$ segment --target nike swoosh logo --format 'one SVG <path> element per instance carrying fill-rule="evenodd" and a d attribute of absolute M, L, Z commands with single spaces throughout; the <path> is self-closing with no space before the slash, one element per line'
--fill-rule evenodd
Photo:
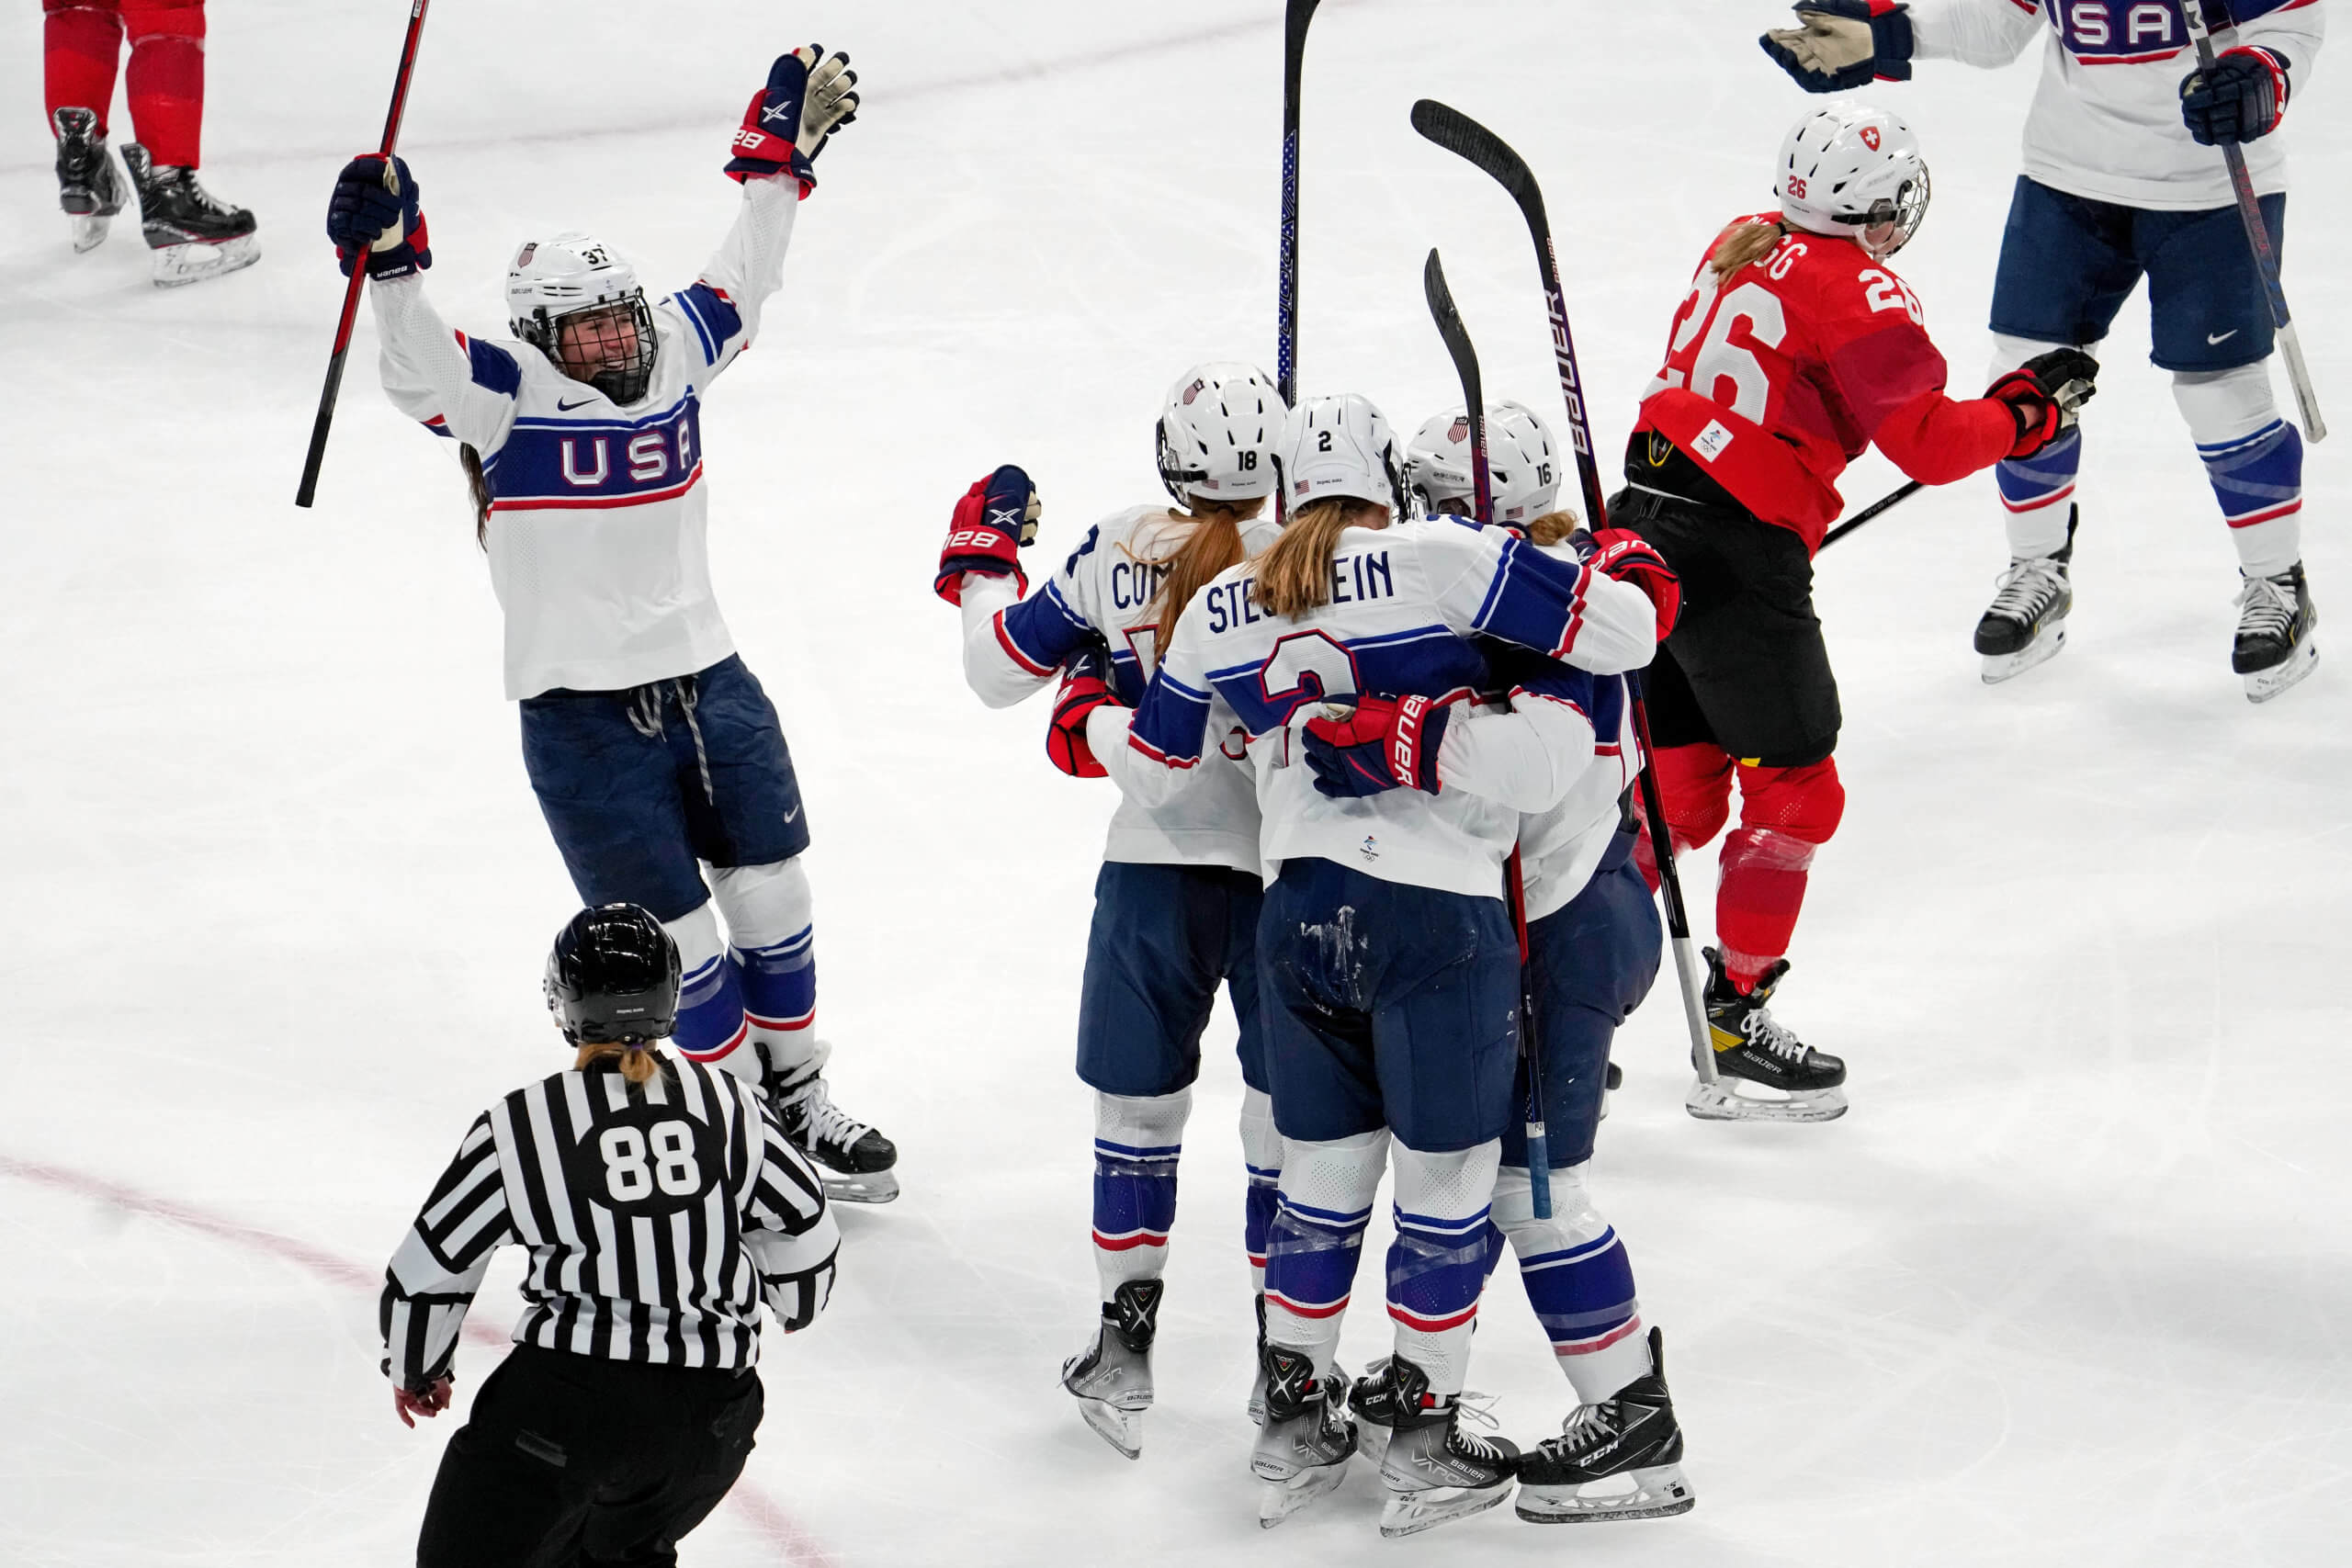
<path fill-rule="evenodd" d="M 783 819 L 787 824 L 794 822 L 800 814 L 802 807 L 796 806 L 793 809 L 785 814 Z"/>
<path fill-rule="evenodd" d="M 557 406 L 560 412 L 569 412 L 577 408 L 585 406 L 589 403 L 597 400 L 594 398 L 581 400 L 576 402 L 564 402 L 560 400 Z"/>
<path fill-rule="evenodd" d="M 2209 345 L 2218 344 L 2237 334 L 2238 329 L 2233 330 L 2218 335 L 2209 334 L 2207 340 Z"/>

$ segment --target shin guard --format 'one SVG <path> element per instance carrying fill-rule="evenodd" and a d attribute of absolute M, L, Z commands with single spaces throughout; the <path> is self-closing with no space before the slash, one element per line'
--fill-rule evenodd
<path fill-rule="evenodd" d="M 124 83 L 137 137 L 157 166 L 198 167 L 205 77 L 205 16 L 201 0 L 122 0 L 121 12 L 130 48 Z"/>
<path fill-rule="evenodd" d="M 1741 826 L 1727 836 L 1721 856 L 1716 927 L 1729 977 L 1744 992 L 1787 950 L 1801 909 L 1815 852 L 1833 835 L 1843 813 L 1845 796 L 1833 757 L 1801 768 L 1772 768 L 1739 763 L 1742 801 Z"/>
<path fill-rule="evenodd" d="M 1168 1238 L 1176 1212 L 1178 1168 L 1183 1129 L 1191 1108 L 1190 1089 L 1162 1097 L 1124 1097 L 1097 1093 L 1095 1117 L 1092 1245 L 1102 1302 L 1110 1303 L 1120 1284 L 1159 1277 L 1164 1269 Z"/>

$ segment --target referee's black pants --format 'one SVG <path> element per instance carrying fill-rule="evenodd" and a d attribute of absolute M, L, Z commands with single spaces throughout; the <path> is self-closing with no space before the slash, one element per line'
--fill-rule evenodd
<path fill-rule="evenodd" d="M 764 1406 L 758 1375 L 629 1363 L 521 1345 L 484 1381 L 467 1424 L 450 1438 L 434 1485 L 418 1542 L 417 1568 L 633 1568 L 676 1563 L 675 1543 L 714 1509 L 743 1471 Z"/>

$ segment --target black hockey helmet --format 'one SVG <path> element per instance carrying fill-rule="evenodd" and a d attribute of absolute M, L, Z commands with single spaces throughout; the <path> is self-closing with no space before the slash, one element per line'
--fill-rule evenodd
<path fill-rule="evenodd" d="M 672 1035 L 679 1003 L 681 961 L 674 941 L 648 910 L 629 903 L 615 903 L 581 910 L 559 934 L 548 957 L 544 982 L 547 1003 L 565 1038 L 575 1044 L 648 1043 Z"/>

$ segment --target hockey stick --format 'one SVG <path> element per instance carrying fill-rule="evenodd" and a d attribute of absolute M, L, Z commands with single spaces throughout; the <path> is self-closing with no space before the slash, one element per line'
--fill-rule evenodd
<path fill-rule="evenodd" d="M 1553 1217 L 1540 1040 L 1533 997 L 1522 853 L 1516 843 L 1507 862 L 1507 893 L 1520 954 L 1520 1043 L 1529 1082 L 1524 1124 L 1532 1213 L 1539 1220 Z M 1463 388 L 1471 448 L 1476 520 L 1483 526 L 1493 524 L 1493 505 L 1481 377 L 1476 351 L 1447 286 L 1438 251 L 1432 247 L 1424 267 L 1424 296 L 1434 322 L 1453 361 Z"/>
<path fill-rule="evenodd" d="M 1278 293 L 1277 392 L 1287 409 L 1296 402 L 1296 367 L 1299 165 L 1303 64 L 1306 34 L 1320 0 L 1287 0 L 1284 38 L 1283 125 L 1283 171 Z"/>
<path fill-rule="evenodd" d="M 2314 443 L 2324 440 L 2327 427 L 2320 411 L 2281 284 L 2278 260 L 2240 146 L 2234 142 L 2222 146 L 2246 237 L 2264 288 L 2278 346 L 2283 354 L 2302 421 L 2304 439 Z M 2181 8 L 2202 73 L 2211 73 L 2218 64 L 2204 11 L 2206 0 L 2186 0 Z"/>
<path fill-rule="evenodd" d="M 1606 505 L 1583 398 L 1548 220 L 1540 188 L 1525 161 L 1489 130 L 1447 106 L 1425 98 L 1413 105 L 1410 123 L 1424 138 L 1470 162 L 1502 185 L 1520 208 L 1529 228 L 1548 306 L 1555 353 L 1589 525 L 1597 530 L 1607 526 Z M 1637 672 L 1624 675 L 1644 763 L 1639 782 L 1675 958 L 1695 1071 L 1702 1083 L 1713 1087 L 1718 1077 L 1686 906 L 1673 856 L 1646 710 Z"/>
<path fill-rule="evenodd" d="M 1876 517 L 1925 488 L 1923 481 L 1910 480 L 1851 517 L 1841 522 L 1826 533 L 1818 548 L 1824 548 L 1858 529 Z"/>
<path fill-rule="evenodd" d="M 312 505 L 362 291 L 368 276 L 365 254 L 355 262 L 347 286 L 295 503 L 304 509 Z M 385 181 L 390 186 L 395 180 L 389 162 L 395 148 L 429 0 L 412 0 L 412 10 L 379 154 L 387 160 Z"/>

